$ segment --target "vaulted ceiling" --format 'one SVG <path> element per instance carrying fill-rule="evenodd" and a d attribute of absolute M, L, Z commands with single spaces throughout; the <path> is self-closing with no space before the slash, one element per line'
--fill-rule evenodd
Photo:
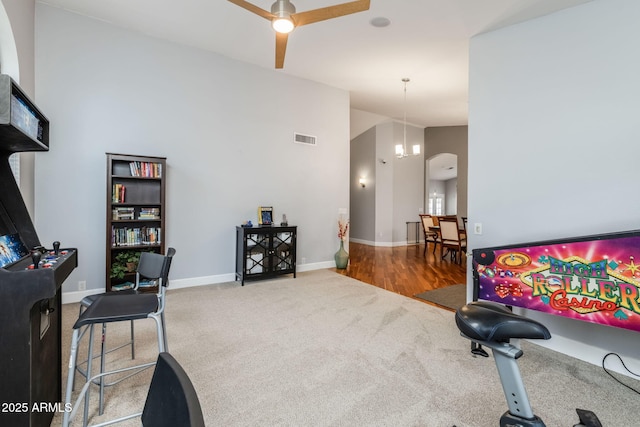
<path fill-rule="evenodd" d="M 290 34 L 283 70 L 274 70 L 275 35 L 268 21 L 225 0 L 37 0 L 41 3 L 62 8 L 152 36 L 207 50 L 286 74 L 312 80 L 350 91 L 351 108 L 402 121 L 404 110 L 402 77 L 410 78 L 407 88 L 407 122 L 421 127 L 461 125 L 467 124 L 468 102 L 468 48 L 470 38 L 477 34 L 538 17 L 587 2 L 592 0 L 371 0 L 370 10 L 297 28 Z M 299 12 L 337 4 L 347 0 L 292 0 Z M 250 0 L 256 6 L 269 11 L 273 0 Z M 389 26 L 381 27 L 373 25 L 380 17 L 389 20 Z"/>

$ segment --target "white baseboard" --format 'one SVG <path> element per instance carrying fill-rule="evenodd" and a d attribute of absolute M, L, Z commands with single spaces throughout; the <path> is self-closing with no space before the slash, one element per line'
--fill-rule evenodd
<path fill-rule="evenodd" d="M 62 304 L 64 304 L 80 302 L 84 297 L 105 292 L 105 289 L 88 289 L 90 290 L 78 291 L 62 292 L 61 299 L 62 297 Z"/>
<path fill-rule="evenodd" d="M 169 285 L 169 289 L 179 289 L 205 285 L 221 283 L 233 281 L 235 280 L 235 273 L 228 273 L 226 274 L 197 277 L 193 278 L 177 279 L 171 279 Z"/>
<path fill-rule="evenodd" d="M 296 267 L 297 272 L 301 272 L 310 271 L 328 268 L 331 268 L 336 266 L 334 261 L 328 261 L 324 262 L 304 264 L 297 264 Z"/>
<path fill-rule="evenodd" d="M 236 278 L 235 273 L 229 273 L 225 274 L 181 279 L 172 279 L 168 289 L 178 289 L 222 283 L 231 282 Z M 105 289 L 89 289 L 91 290 L 64 292 L 62 294 L 62 304 L 75 303 L 80 302 L 84 297 L 105 292 Z M 318 263 L 300 264 L 296 266 L 296 272 L 302 272 L 328 268 L 335 267 L 334 261 L 327 261 Z"/>

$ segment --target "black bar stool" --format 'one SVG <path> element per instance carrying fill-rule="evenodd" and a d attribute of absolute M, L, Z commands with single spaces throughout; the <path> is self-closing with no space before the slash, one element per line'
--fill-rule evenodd
<path fill-rule="evenodd" d="M 155 362 L 141 364 L 113 371 L 105 371 L 105 364 L 104 360 L 105 348 L 103 341 L 101 352 L 100 374 L 92 377 L 93 347 L 94 325 L 101 324 L 104 328 L 107 323 L 151 318 L 156 322 L 159 353 L 166 350 L 166 337 L 164 321 L 165 293 L 168 281 L 163 282 L 160 278 L 158 288 L 158 294 L 150 293 L 109 293 L 99 295 L 95 300 L 79 317 L 73 327 L 69 368 L 65 403 L 70 405 L 76 369 L 77 354 L 79 343 L 87 327 L 89 331 L 89 345 L 86 372 L 86 381 L 73 407 L 74 413 L 81 401 L 85 400 L 83 424 L 85 426 L 88 417 L 89 401 L 89 388 L 92 383 L 100 384 L 100 413 L 102 413 L 103 392 L 105 385 L 105 376 L 126 371 L 136 370 L 130 376 L 155 365 Z M 141 254 L 138 272 L 145 277 L 162 277 L 162 273 L 168 270 L 174 250 L 170 249 L 168 256 L 147 252 Z M 64 413 L 63 426 L 68 427 L 70 420 L 69 411 Z M 121 380 L 107 385 L 113 385 Z"/>

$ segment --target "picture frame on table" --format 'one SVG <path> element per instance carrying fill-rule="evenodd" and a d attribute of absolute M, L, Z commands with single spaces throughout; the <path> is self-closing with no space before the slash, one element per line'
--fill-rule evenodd
<path fill-rule="evenodd" d="M 267 206 L 261 206 L 258 210 L 258 221 L 259 225 L 272 225 L 273 223 L 273 207 Z"/>

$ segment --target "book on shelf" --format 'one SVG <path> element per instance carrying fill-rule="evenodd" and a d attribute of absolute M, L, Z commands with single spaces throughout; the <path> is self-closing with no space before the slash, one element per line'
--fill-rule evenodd
<path fill-rule="evenodd" d="M 112 226 L 112 235 L 111 237 L 112 247 L 134 246 L 153 245 L 161 244 L 161 229 L 158 227 L 120 227 Z"/>
<path fill-rule="evenodd" d="M 112 219 L 115 220 L 157 220 L 161 219 L 160 214 L 160 208 L 154 208 L 142 207 L 137 214 L 137 219 L 136 216 L 136 211 L 134 207 L 114 207 L 112 210 Z"/>
<path fill-rule="evenodd" d="M 129 164 L 130 168 L 131 176 L 137 177 L 141 177 L 162 178 L 162 164 L 158 163 L 150 162 L 144 162 L 134 161 Z"/>
<path fill-rule="evenodd" d="M 116 291 L 121 291 L 125 290 L 132 289 L 134 288 L 134 284 L 131 282 L 128 281 L 123 283 L 113 285 L 111 286 L 111 290 Z"/>
<path fill-rule="evenodd" d="M 147 288 L 154 287 L 158 286 L 158 282 L 157 279 L 151 279 L 147 280 L 142 280 L 138 283 L 138 287 L 141 288 Z"/>
<path fill-rule="evenodd" d="M 115 203 L 124 203 L 125 199 L 125 197 L 126 187 L 122 184 L 113 184 L 112 189 L 112 202 Z"/>

